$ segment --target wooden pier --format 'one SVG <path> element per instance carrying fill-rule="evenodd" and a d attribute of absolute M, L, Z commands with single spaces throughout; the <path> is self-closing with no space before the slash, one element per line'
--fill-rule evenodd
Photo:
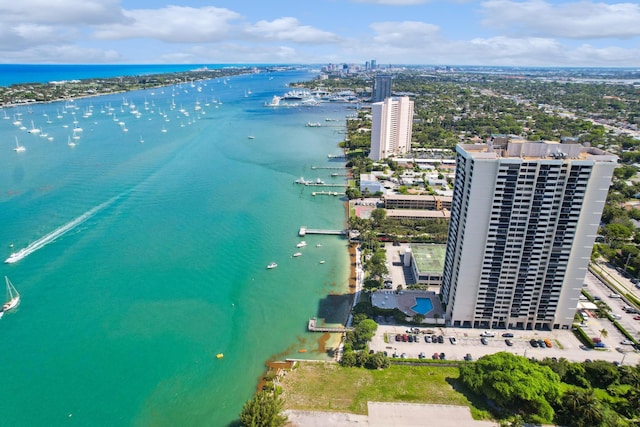
<path fill-rule="evenodd" d="M 308 327 L 308 331 L 313 332 L 319 332 L 340 333 L 344 333 L 353 330 L 353 328 L 344 327 L 317 327 L 316 324 L 317 319 L 315 317 L 310 319 L 309 318 Z"/>

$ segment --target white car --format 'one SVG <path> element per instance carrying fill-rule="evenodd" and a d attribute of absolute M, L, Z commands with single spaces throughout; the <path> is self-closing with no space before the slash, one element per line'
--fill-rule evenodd
<path fill-rule="evenodd" d="M 634 343 L 632 341 L 628 340 L 625 339 L 620 342 L 620 344 L 627 345 L 634 345 Z"/>
<path fill-rule="evenodd" d="M 481 335 L 481 337 L 494 337 L 497 335 L 493 332 L 489 331 L 484 331 Z"/>

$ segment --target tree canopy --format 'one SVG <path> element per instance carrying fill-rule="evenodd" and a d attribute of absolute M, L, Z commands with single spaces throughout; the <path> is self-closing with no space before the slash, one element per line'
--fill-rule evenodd
<path fill-rule="evenodd" d="M 496 405 L 515 412 L 522 410 L 529 414 L 537 415 L 541 420 L 552 421 L 554 412 L 551 404 L 556 402 L 559 397 L 560 377 L 548 367 L 536 364 L 523 357 L 504 352 L 482 357 L 475 363 L 462 366 L 460 372 L 461 380 L 470 390 L 493 401 Z"/>

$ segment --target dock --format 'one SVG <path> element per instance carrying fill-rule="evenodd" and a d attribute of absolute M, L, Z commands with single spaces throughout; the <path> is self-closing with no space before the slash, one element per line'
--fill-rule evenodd
<path fill-rule="evenodd" d="M 311 166 L 312 171 L 313 170 L 320 169 L 331 169 L 340 170 L 344 170 L 347 168 L 343 167 L 323 166 Z"/>
<path fill-rule="evenodd" d="M 313 332 L 319 332 L 340 333 L 344 333 L 353 330 L 353 328 L 343 327 L 317 327 L 316 324 L 317 319 L 315 317 L 310 319 L 309 318 L 308 327 L 308 331 Z"/>
<path fill-rule="evenodd" d="M 340 230 L 318 229 L 310 229 L 305 226 L 301 226 L 299 230 L 298 234 L 301 238 L 308 234 L 334 235 L 345 235 L 347 234 L 346 230 Z"/>
<path fill-rule="evenodd" d="M 307 186 L 326 187 L 348 187 L 348 184 L 336 184 L 320 183 L 310 182 L 303 185 Z"/>
<path fill-rule="evenodd" d="M 343 192 L 342 192 L 320 191 L 316 192 L 312 192 L 312 196 L 320 195 L 339 196 L 344 196 L 347 194 Z"/>

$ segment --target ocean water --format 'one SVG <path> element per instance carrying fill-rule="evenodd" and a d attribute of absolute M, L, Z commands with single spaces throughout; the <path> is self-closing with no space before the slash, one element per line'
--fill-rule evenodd
<path fill-rule="evenodd" d="M 0 258 L 25 248 L 26 257 L 13 264 L 0 264 L 0 276 L 7 275 L 22 295 L 21 306 L 0 319 L 2 426 L 98 426 L 224 426 L 236 419 L 244 402 L 253 395 L 266 360 L 289 357 L 328 358 L 321 335 L 305 332 L 308 318 L 315 315 L 331 323 L 344 321 L 349 304 L 348 288 L 349 264 L 346 240 L 336 236 L 306 236 L 307 247 L 298 250 L 298 227 L 338 229 L 345 227 L 343 200 L 333 196 L 311 196 L 312 188 L 293 183 L 299 176 L 339 183 L 345 179 L 331 176 L 332 169 L 312 169 L 312 166 L 339 167 L 344 163 L 327 159 L 327 154 L 340 154 L 337 144 L 343 136 L 346 107 L 340 103 L 310 108 L 264 108 L 273 95 L 285 93 L 287 83 L 312 77 L 304 71 L 248 75 L 129 93 L 5 109 L 0 115 Z M 16 138 L 27 151 L 15 153 Z M 322 127 L 305 127 L 308 121 L 322 122 Z M 264 268 L 272 260 L 280 265 L 274 270 Z"/>

